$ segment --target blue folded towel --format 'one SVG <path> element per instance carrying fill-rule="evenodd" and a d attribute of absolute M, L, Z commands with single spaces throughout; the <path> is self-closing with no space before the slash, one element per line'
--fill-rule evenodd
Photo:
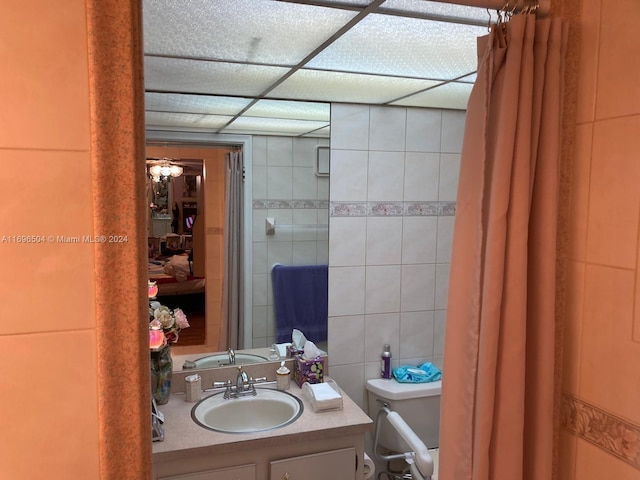
<path fill-rule="evenodd" d="M 430 362 L 426 362 L 416 367 L 408 365 L 404 365 L 397 368 L 393 369 L 393 375 L 398 382 L 405 383 L 426 383 L 441 380 L 442 376 L 441 371 Z"/>
<path fill-rule="evenodd" d="M 316 343 L 327 341 L 328 315 L 328 265 L 314 265 L 294 266 L 274 265 L 271 273 L 272 277 L 276 323 L 276 343 L 290 342 L 293 329 L 297 329 L 303 332 L 306 338 Z"/>

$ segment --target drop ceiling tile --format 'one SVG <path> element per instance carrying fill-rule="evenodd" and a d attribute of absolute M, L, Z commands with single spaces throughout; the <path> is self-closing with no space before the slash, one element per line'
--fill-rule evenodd
<path fill-rule="evenodd" d="M 144 57 L 145 90 L 158 90 L 170 92 L 201 93 L 221 95 L 254 96 L 259 95 L 290 69 L 286 68 L 257 66 L 178 59 L 171 59 L 152 57 Z"/>
<path fill-rule="evenodd" d="M 147 111 L 145 115 L 145 123 L 147 126 L 166 127 L 188 127 L 192 126 L 198 128 L 217 129 L 221 128 L 233 118 L 229 116 L 193 114 L 157 112 L 151 112 Z"/>
<path fill-rule="evenodd" d="M 233 60 L 256 63 L 265 63 L 283 65 L 295 65 L 358 13 L 352 11 L 268 0 L 143 0 L 145 53 L 214 59 Z M 169 28 L 158 28 L 165 25 Z"/>
<path fill-rule="evenodd" d="M 390 103 L 390 105 L 407 106 L 435 108 L 455 109 L 466 110 L 469 96 L 474 84 L 452 82 L 452 83 L 445 84 L 432 89 L 395 102 Z"/>
<path fill-rule="evenodd" d="M 433 79 L 451 79 L 476 69 L 477 62 L 476 49 L 476 40 L 478 36 L 486 34 L 486 28 L 377 14 L 371 14 L 364 19 L 308 63 L 308 67 L 322 69 L 383 74 Z"/>
<path fill-rule="evenodd" d="M 269 100 L 259 100 L 259 101 L 245 112 L 244 116 L 259 117 L 266 117 L 299 120 L 313 120 L 330 122 L 330 104 L 326 103 L 311 102 L 291 101 Z"/>
<path fill-rule="evenodd" d="M 307 121 L 284 119 L 246 117 L 242 117 L 237 119 L 220 133 L 236 133 L 236 131 L 251 132 L 255 134 L 264 134 L 301 135 L 327 126 L 329 122 Z"/>
<path fill-rule="evenodd" d="M 145 95 L 145 109 L 149 111 L 184 113 L 196 113 L 226 115 L 236 115 L 252 101 L 250 99 L 233 97 L 212 96 L 198 95 L 157 93 L 147 92 Z"/>
<path fill-rule="evenodd" d="M 399 97 L 437 84 L 438 82 L 366 75 L 305 70 L 299 70 L 284 82 L 269 93 L 268 97 L 340 102 L 380 104 Z"/>
<path fill-rule="evenodd" d="M 419 13 L 429 15 L 434 15 L 475 21 L 484 25 L 489 25 L 490 15 L 486 9 L 461 5 L 423 0 L 387 0 L 381 5 L 380 11 L 396 10 Z"/>

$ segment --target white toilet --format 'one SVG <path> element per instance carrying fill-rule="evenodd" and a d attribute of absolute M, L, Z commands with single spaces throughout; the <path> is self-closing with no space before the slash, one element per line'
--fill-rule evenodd
<path fill-rule="evenodd" d="M 392 379 L 369 379 L 367 383 L 369 416 L 375 421 L 379 409 L 381 405 L 378 400 L 386 403 L 391 410 L 397 412 L 429 449 L 439 448 L 440 407 L 441 381 L 416 384 L 400 383 Z M 408 446 L 404 441 L 388 423 L 384 422 L 381 427 L 378 440 L 379 445 L 393 452 L 407 452 Z"/>

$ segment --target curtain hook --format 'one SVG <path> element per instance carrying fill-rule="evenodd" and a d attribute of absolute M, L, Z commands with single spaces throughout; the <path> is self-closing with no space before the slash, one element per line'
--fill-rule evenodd
<path fill-rule="evenodd" d="M 507 20 L 507 17 L 509 9 L 509 0 L 505 0 L 505 2 L 502 8 L 496 11 L 497 13 L 498 18 L 497 22 L 499 26 L 500 25 Z"/>
<path fill-rule="evenodd" d="M 518 4 L 518 0 L 516 0 L 513 7 L 511 9 L 507 14 L 507 17 L 510 18 L 515 14 L 517 13 Z M 508 7 L 509 3 L 509 1 L 507 0 L 506 6 Z"/>

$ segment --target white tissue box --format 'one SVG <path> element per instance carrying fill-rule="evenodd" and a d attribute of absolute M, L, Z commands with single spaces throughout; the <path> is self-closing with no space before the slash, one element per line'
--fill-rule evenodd
<path fill-rule="evenodd" d="M 332 380 L 328 380 L 324 383 L 316 384 L 305 383 L 302 388 L 304 395 L 311 405 L 314 411 L 317 412 L 328 410 L 343 409 L 343 400 L 338 385 Z"/>

